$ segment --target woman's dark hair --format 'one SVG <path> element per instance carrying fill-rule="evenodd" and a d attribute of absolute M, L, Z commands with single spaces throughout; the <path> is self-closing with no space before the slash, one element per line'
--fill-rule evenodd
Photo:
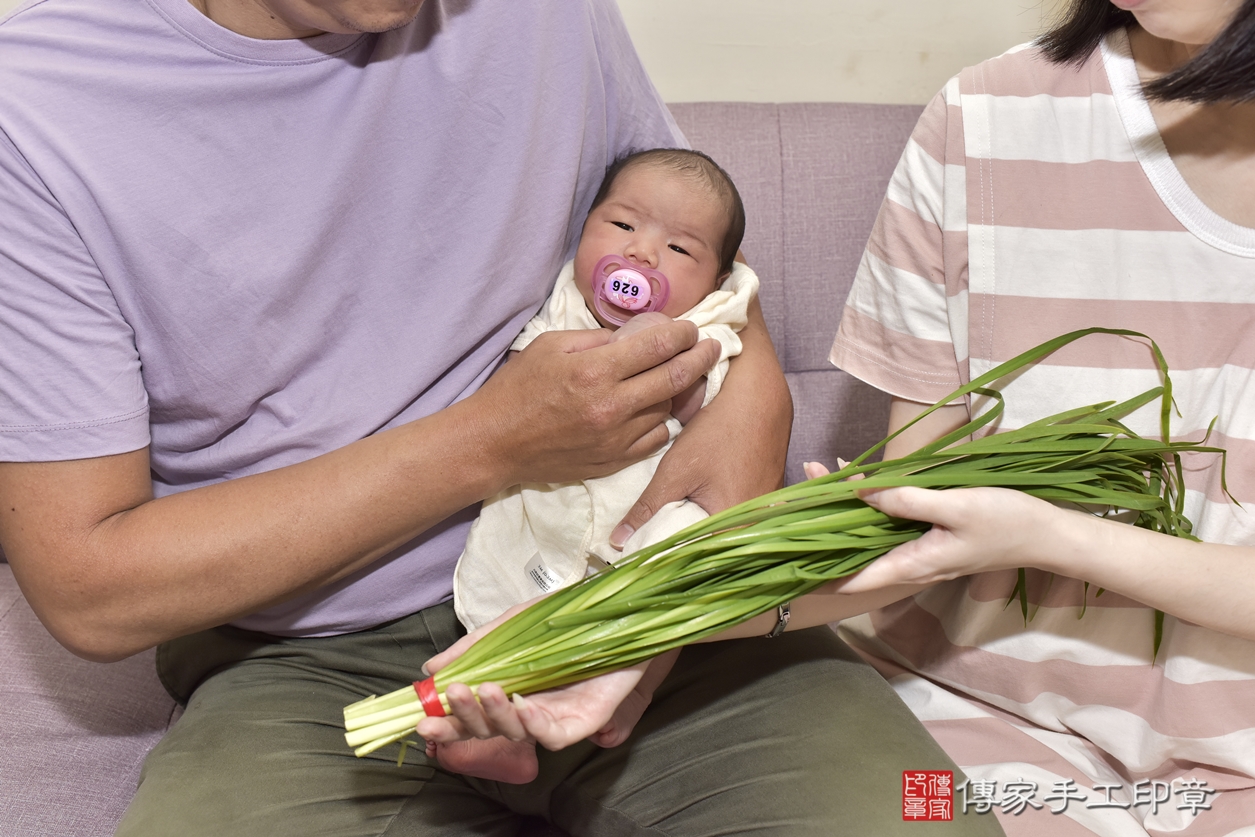
<path fill-rule="evenodd" d="M 1209 44 L 1182 66 L 1147 85 L 1144 91 L 1148 97 L 1163 100 L 1184 100 L 1202 103 L 1224 101 L 1237 102 L 1255 100 L 1255 0 L 1244 0 L 1227 27 Z M 1115 7 L 1109 0 L 1073 0 L 1059 23 L 1037 41 L 1049 59 L 1058 63 L 1081 63 L 1108 32 L 1136 23 L 1133 13 Z"/>
<path fill-rule="evenodd" d="M 731 272 L 735 258 L 743 238 L 746 224 L 745 210 L 740 196 L 730 176 L 707 155 L 699 151 L 684 149 L 653 149 L 629 153 L 618 158 L 607 169 L 604 178 L 590 208 L 590 212 L 606 200 L 617 177 L 627 169 L 644 164 L 665 168 L 701 180 L 723 202 L 728 224 L 719 252 L 720 261 L 719 276 L 724 276 Z"/>

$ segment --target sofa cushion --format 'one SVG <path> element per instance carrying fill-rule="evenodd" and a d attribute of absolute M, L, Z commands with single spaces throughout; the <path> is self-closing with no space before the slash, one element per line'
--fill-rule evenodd
<path fill-rule="evenodd" d="M 893 171 L 922 108 L 915 106 L 852 104 L 795 104 L 780 106 L 781 145 L 784 218 L 783 226 L 785 262 L 784 291 L 786 332 L 780 351 L 788 371 L 831 370 L 827 357 L 843 306 Z"/>
<path fill-rule="evenodd" d="M 152 650 L 109 665 L 87 662 L 65 651 L 46 631 L 20 593 L 8 565 L 0 564 L 0 767 L 0 832 L 7 837 L 98 837 L 112 833 L 134 791 L 143 759 L 169 725 L 176 705 L 157 680 Z"/>

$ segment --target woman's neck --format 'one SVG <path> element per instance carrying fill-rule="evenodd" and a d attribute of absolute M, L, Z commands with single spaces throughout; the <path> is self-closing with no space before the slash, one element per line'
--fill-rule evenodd
<path fill-rule="evenodd" d="M 1150 108 L 1169 154 L 1189 187 L 1202 202 L 1223 218 L 1245 227 L 1255 228 L 1255 103 L 1201 103 L 1150 100 Z M 1139 27 L 1130 29 L 1130 42 L 1139 77 L 1144 85 L 1181 66 L 1199 51 L 1200 47 L 1157 38 Z"/>

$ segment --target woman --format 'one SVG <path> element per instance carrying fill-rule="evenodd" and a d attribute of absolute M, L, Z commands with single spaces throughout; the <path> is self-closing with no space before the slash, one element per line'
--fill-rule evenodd
<path fill-rule="evenodd" d="M 1177 405 L 1173 435 L 1198 439 L 1218 416 L 1213 442 L 1229 448 L 1228 487 L 1244 509 L 1224 496 L 1218 457 L 1187 459 L 1187 512 L 1203 545 L 1060 509 L 1012 491 L 896 489 L 865 498 L 888 513 L 934 522 L 927 536 L 886 556 L 839 591 L 856 599 L 925 591 L 843 625 L 845 638 L 876 663 L 971 779 L 966 800 L 997 809 L 1008 834 L 1225 834 L 1255 823 L 1255 521 L 1255 388 L 1255 18 L 1253 0 L 1074 0 L 1066 20 L 1037 43 L 961 72 L 926 109 L 892 181 L 834 343 L 832 361 L 893 396 L 892 429 L 959 385 L 1047 338 L 1092 325 L 1137 329 L 1158 340 L 1172 369 Z M 1155 364 L 1145 341 L 1093 336 L 1062 350 L 1005 385 L 1004 431 L 1069 407 L 1130 396 L 1156 385 Z M 894 442 L 887 455 L 899 455 L 966 422 L 980 402 L 946 407 Z M 1028 567 L 1035 614 L 1026 626 L 1018 608 L 1005 608 L 1018 567 Z M 1158 415 L 1148 407 L 1130 420 L 1137 431 L 1156 436 Z M 1159 654 L 1153 656 L 1154 608 L 1168 613 Z M 833 604 L 817 617 L 803 609 L 802 625 L 841 609 Z"/>

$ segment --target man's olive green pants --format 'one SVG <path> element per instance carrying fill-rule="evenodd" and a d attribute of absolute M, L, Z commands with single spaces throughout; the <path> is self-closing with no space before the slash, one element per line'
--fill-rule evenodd
<path fill-rule="evenodd" d="M 954 822 L 902 822 L 903 770 L 956 769 L 884 680 L 823 627 L 776 637 L 713 643 L 687 648 L 626 744 L 609 750 L 583 742 L 558 753 L 540 752 L 540 776 L 528 785 L 508 785 L 449 774 L 412 747 L 399 767 L 395 745 L 358 760 L 343 738 L 342 708 L 368 695 L 387 693 L 418 677 L 423 662 L 463 633 L 449 603 L 367 631 L 329 638 L 285 639 L 224 627 L 183 638 L 158 648 L 158 668 L 164 684 L 188 708 L 145 762 L 137 794 L 117 833 L 126 837 L 310 837 L 314 835 L 514 836 L 525 815 L 544 817 L 574 837 L 755 834 L 784 837 L 1001 835 L 993 815 L 957 816 Z"/>

